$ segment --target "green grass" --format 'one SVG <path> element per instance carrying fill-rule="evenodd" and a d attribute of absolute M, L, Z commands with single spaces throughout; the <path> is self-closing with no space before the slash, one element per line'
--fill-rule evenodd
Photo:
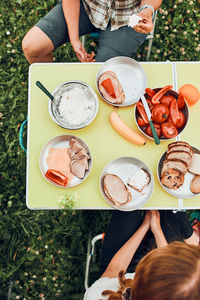
<path fill-rule="evenodd" d="M 83 283 L 84 279 L 85 258 L 89 231 L 94 235 L 104 231 L 112 212 L 100 211 L 31 211 L 26 208 L 25 197 L 26 155 L 19 145 L 18 135 L 20 126 L 27 116 L 28 73 L 28 65 L 21 49 L 21 42 L 24 35 L 38 20 L 44 14 L 58 2 L 53 0 L 43 1 L 14 0 L 8 1 L 2 0 L 0 6 L 0 90 L 0 177 L 0 259 L 0 299 L 5 299 L 9 282 L 13 280 L 12 299 L 42 299 L 42 293 L 45 299 L 81 299 L 84 291 Z M 152 51 L 151 60 L 200 60 L 200 45 L 197 39 L 199 27 L 199 5 L 197 0 L 193 1 L 177 1 L 164 1 L 162 11 L 158 13 L 158 17 Z M 71 46 L 61 46 L 55 53 L 56 62 L 68 62 L 77 61 Z M 146 55 L 146 44 L 133 56 L 139 60 L 144 60 Z M 97 48 L 91 45 L 92 39 L 87 39 L 87 49 L 92 50 Z"/>

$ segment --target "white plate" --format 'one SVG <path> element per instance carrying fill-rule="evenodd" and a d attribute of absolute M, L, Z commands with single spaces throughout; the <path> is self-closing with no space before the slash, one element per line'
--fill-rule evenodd
<path fill-rule="evenodd" d="M 190 188 L 190 184 L 192 180 L 194 177 L 194 175 L 188 172 L 185 175 L 184 183 L 181 187 L 176 190 L 170 189 L 163 185 L 161 181 L 161 174 L 163 163 L 165 159 L 167 152 L 165 152 L 162 156 L 158 164 L 157 173 L 158 179 L 161 185 L 168 193 L 177 198 L 186 199 L 188 199 L 196 196 L 200 194 L 195 194 L 191 192 Z M 193 153 L 197 153 L 200 154 L 200 152 L 197 148 L 193 147 L 192 148 Z"/>
<path fill-rule="evenodd" d="M 92 167 L 92 157 L 91 152 L 88 146 L 79 138 L 75 136 L 71 135 L 61 135 L 56 137 L 55 137 L 48 142 L 43 148 L 40 154 L 39 162 L 39 166 L 42 174 L 47 181 L 53 185 L 62 188 L 70 188 L 78 185 L 82 183 L 87 178 L 91 171 Z M 87 170 L 83 179 L 77 178 L 79 177 L 74 176 L 70 183 L 63 187 L 64 186 L 59 185 L 52 181 L 48 179 L 45 175 L 48 169 L 47 161 L 46 161 L 49 154 L 49 149 L 52 148 L 68 148 L 71 138 L 77 139 L 76 140 L 80 143 L 81 143 L 88 152 L 89 153 L 90 159 L 88 163 L 89 165 L 89 169 Z"/>
<path fill-rule="evenodd" d="M 120 56 L 118 57 L 112 58 L 108 60 L 102 65 L 97 74 L 96 79 L 96 87 L 99 93 L 103 100 L 112 105 L 120 107 L 127 106 L 131 105 L 135 103 L 141 98 L 141 94 L 143 94 L 147 84 L 147 78 L 145 73 L 143 69 L 139 63 L 135 60 L 131 58 L 127 57 Z M 99 79 L 100 75 L 107 71 L 113 71 L 116 75 L 121 84 L 125 94 L 125 99 L 122 104 L 112 103 L 105 99 L 102 95 L 99 89 L 98 84 Z"/>
<path fill-rule="evenodd" d="M 106 165 L 101 174 L 100 179 L 100 190 L 102 195 L 108 204 L 114 208 L 123 211 L 131 211 L 137 209 L 139 209 L 145 205 L 150 198 L 153 192 L 154 184 L 154 179 L 151 170 L 141 161 L 133 157 L 121 157 L 112 161 Z M 132 200 L 128 203 L 123 205 L 117 206 L 108 198 L 104 192 L 103 183 L 104 177 L 108 174 L 113 174 L 119 176 L 124 183 L 130 191 L 132 195 Z M 146 186 L 142 192 L 138 192 L 134 189 L 128 186 L 127 183 L 130 177 L 134 176 L 136 172 L 137 172 L 142 168 L 147 171 L 151 178 L 150 183 Z"/>

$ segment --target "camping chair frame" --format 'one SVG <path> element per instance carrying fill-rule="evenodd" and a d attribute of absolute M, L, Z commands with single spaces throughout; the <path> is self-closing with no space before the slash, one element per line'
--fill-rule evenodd
<path fill-rule="evenodd" d="M 86 290 L 87 290 L 89 286 L 88 287 L 89 281 L 89 275 L 90 263 L 92 258 L 95 258 L 95 245 L 97 241 L 102 240 L 103 242 L 104 236 L 105 234 L 103 233 L 96 236 L 91 240 L 91 234 L 89 237 L 87 251 L 86 261 L 85 276 L 84 285 Z"/>

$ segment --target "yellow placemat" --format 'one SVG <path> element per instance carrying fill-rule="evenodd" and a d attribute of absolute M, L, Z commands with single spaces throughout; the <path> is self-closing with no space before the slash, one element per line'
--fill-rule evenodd
<path fill-rule="evenodd" d="M 48 113 L 48 99 L 35 84 L 36 80 L 40 80 L 49 91 L 53 91 L 57 86 L 66 81 L 71 80 L 80 80 L 86 82 L 96 91 L 95 84 L 96 74 L 101 65 L 97 63 L 91 64 L 57 64 L 33 64 L 30 69 L 29 76 L 29 103 L 28 126 L 27 187 L 27 204 L 30 209 L 40 209 L 47 208 L 52 209 L 58 207 L 58 200 L 60 196 L 64 195 L 68 192 L 77 193 L 78 199 L 75 208 L 110 208 L 101 196 L 99 188 L 99 181 L 100 175 L 105 165 L 113 159 L 123 156 L 133 156 L 145 162 L 152 171 L 155 181 L 154 193 L 144 208 L 178 208 L 178 200 L 163 190 L 159 184 L 157 177 L 157 165 L 160 158 L 167 148 L 167 142 L 161 143 L 158 147 L 150 139 L 145 146 L 141 146 L 135 145 L 127 141 L 117 134 L 109 123 L 109 117 L 110 113 L 114 108 L 106 103 L 99 97 L 99 112 L 94 122 L 87 127 L 76 131 L 63 129 L 53 122 Z M 81 138 L 87 143 L 91 150 L 93 157 L 93 167 L 91 173 L 87 179 L 80 185 L 70 189 L 63 189 L 53 186 L 44 179 L 39 168 L 39 159 L 40 153 L 44 145 L 51 139 L 56 136 L 64 134 L 71 134 Z M 148 86 L 152 88 L 159 87 L 169 84 L 173 85 L 172 68 L 172 63 L 144 63 L 143 66 L 146 72 L 148 79 Z M 134 104 L 132 106 L 118 109 L 118 113 L 127 124 L 135 130 L 138 131 L 134 119 Z"/>
<path fill-rule="evenodd" d="M 183 63 L 176 63 L 177 83 L 178 88 L 179 88 L 184 84 L 192 84 L 198 88 L 200 91 L 200 62 L 187 62 Z M 193 106 L 190 107 L 190 113 L 188 125 L 181 136 L 181 140 L 188 142 L 191 145 L 197 148 L 198 149 L 200 149 L 200 134 L 199 130 L 200 124 L 200 102 L 199 102 Z M 183 202 L 183 207 L 186 208 L 199 208 L 200 206 L 200 195 L 198 195 L 191 199 L 184 199 Z"/>

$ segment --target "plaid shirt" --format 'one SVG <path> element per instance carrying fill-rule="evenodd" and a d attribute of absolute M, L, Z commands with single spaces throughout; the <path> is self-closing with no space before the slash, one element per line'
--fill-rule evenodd
<path fill-rule="evenodd" d="M 140 5 L 141 1 L 139 0 L 87 0 L 83 0 L 83 2 L 86 12 L 88 15 L 92 24 L 97 28 L 99 28 L 104 31 L 107 27 L 110 20 L 111 27 L 111 30 L 117 30 L 119 27 L 124 26 L 128 24 L 128 17 L 131 16 Z"/>

